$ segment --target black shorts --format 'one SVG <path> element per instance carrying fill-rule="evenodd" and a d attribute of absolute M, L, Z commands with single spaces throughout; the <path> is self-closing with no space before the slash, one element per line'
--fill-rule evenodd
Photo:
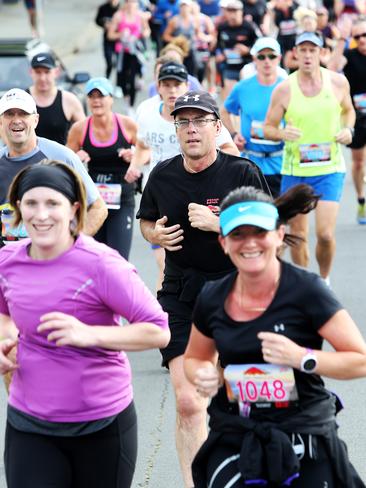
<path fill-rule="evenodd" d="M 35 0 L 24 0 L 24 3 L 27 9 L 35 9 Z"/>
<path fill-rule="evenodd" d="M 179 299 L 180 291 L 177 282 L 176 291 L 173 290 L 173 284 L 170 286 L 164 286 L 162 290 L 158 291 L 158 300 L 164 311 L 168 313 L 169 319 L 169 326 L 171 334 L 171 338 L 167 347 L 160 350 L 162 355 L 162 366 L 168 367 L 169 361 L 183 354 L 184 354 L 188 341 L 191 329 L 194 302 L 184 302 Z"/>
<path fill-rule="evenodd" d="M 366 146 L 366 117 L 358 117 L 356 119 L 354 136 L 352 140 L 351 144 L 348 145 L 349 148 L 354 149 L 361 149 Z"/>

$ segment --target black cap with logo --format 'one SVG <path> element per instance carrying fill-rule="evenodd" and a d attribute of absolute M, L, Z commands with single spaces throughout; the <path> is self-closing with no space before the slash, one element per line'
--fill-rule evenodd
<path fill-rule="evenodd" d="M 174 109 L 170 114 L 175 116 L 179 110 L 187 108 L 193 108 L 202 110 L 208 113 L 213 113 L 220 119 L 219 109 L 217 104 L 215 100 L 208 92 L 204 91 L 189 91 L 176 99 Z"/>
<path fill-rule="evenodd" d="M 54 58 L 51 53 L 47 52 L 43 52 L 45 53 L 39 53 L 32 58 L 31 63 L 31 67 L 33 68 L 42 67 L 50 69 L 52 69 L 56 67 L 56 63 Z"/>
<path fill-rule="evenodd" d="M 158 81 L 169 79 L 174 79 L 185 83 L 188 79 L 188 73 L 186 67 L 182 64 L 174 62 L 167 62 L 161 66 L 158 77 Z"/>

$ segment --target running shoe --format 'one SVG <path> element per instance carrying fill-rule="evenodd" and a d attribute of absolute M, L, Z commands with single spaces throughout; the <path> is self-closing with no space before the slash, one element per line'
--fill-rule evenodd
<path fill-rule="evenodd" d="M 366 204 L 359 204 L 358 207 L 357 216 L 357 220 L 358 224 L 365 225 L 366 223 Z"/>

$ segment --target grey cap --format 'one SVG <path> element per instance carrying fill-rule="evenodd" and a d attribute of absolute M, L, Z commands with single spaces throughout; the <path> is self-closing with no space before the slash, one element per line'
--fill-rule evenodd
<path fill-rule="evenodd" d="M 323 47 L 323 39 L 318 35 L 314 32 L 309 32 L 305 31 L 297 36 L 296 39 L 295 45 L 297 46 L 305 42 L 309 42 L 319 47 Z"/>

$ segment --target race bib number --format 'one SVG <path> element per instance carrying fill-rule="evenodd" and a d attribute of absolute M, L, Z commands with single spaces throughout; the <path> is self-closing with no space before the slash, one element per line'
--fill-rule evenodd
<path fill-rule="evenodd" d="M 98 189 L 102 198 L 106 204 L 107 208 L 112 209 L 119 209 L 121 205 L 122 188 L 121 184 L 105 183 L 95 183 Z"/>
<path fill-rule="evenodd" d="M 318 144 L 302 144 L 299 146 L 300 156 L 300 167 L 320 166 L 327 165 L 331 163 L 331 143 L 320 143 Z"/>
<path fill-rule="evenodd" d="M 241 54 L 236 51 L 232 49 L 224 49 L 224 54 L 226 58 L 226 63 L 229 64 L 241 64 L 242 62 L 242 58 Z"/>
<path fill-rule="evenodd" d="M 363 94 L 357 94 L 353 96 L 353 100 L 356 111 L 363 114 L 366 114 L 366 93 L 361 93 Z"/>
<path fill-rule="evenodd" d="M 238 403 L 241 415 L 247 416 L 251 405 L 255 403 L 257 407 L 267 408 L 274 404 L 286 407 L 289 402 L 298 400 L 298 395 L 295 380 L 293 368 L 285 366 L 265 364 L 252 364 L 228 365 L 224 371 L 224 376 L 227 394 L 229 401 Z"/>
<path fill-rule="evenodd" d="M 251 123 L 250 134 L 250 142 L 258 144 L 271 145 L 278 145 L 278 142 L 272 141 L 273 140 L 268 140 L 264 138 L 263 128 L 264 122 L 262 121 L 253 120 Z M 283 127 L 283 123 L 281 123 L 280 127 L 282 128 Z"/>

